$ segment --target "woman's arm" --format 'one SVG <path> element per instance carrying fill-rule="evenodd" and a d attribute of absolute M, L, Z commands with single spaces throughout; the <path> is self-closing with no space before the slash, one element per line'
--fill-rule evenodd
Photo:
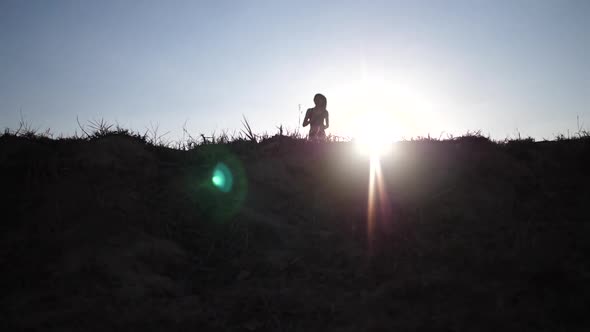
<path fill-rule="evenodd" d="M 303 127 L 305 127 L 310 123 L 311 119 L 310 109 L 308 109 L 304 118 L 303 125 L 302 123 Z"/>
<path fill-rule="evenodd" d="M 324 129 L 330 128 L 329 127 L 329 115 L 328 111 L 326 111 L 325 116 L 325 123 L 326 123 L 324 127 Z"/>

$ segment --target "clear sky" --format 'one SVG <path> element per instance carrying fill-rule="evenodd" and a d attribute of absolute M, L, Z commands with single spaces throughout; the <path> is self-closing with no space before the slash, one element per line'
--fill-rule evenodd
<path fill-rule="evenodd" d="M 52 128 L 52 132 L 74 133 L 77 115 L 83 121 L 102 118 L 137 130 L 153 124 L 178 136 L 185 121 L 193 134 L 239 129 L 242 114 L 246 115 L 256 132 L 275 132 L 279 123 L 294 129 L 299 118 L 298 105 L 304 110 L 313 106 L 312 97 L 317 91 L 327 95 L 332 133 L 350 137 L 375 121 L 388 126 L 396 137 L 446 133 L 458 134 L 479 129 L 497 139 L 515 135 L 516 131 L 539 138 L 552 138 L 557 133 L 576 129 L 576 116 L 590 129 L 590 1 L 545 0 L 517 1 L 253 1 L 68 1 L 0 0 L 0 127 L 17 127 L 21 111 L 26 120 L 41 128 Z"/>

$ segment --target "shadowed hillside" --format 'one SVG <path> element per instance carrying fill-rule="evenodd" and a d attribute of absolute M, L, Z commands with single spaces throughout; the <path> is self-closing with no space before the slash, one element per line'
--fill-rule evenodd
<path fill-rule="evenodd" d="M 499 144 L 475 136 L 442 141 L 399 142 L 381 162 L 381 188 L 372 227 L 368 227 L 369 161 L 357 154 L 352 143 L 313 144 L 280 136 L 258 143 L 244 141 L 205 145 L 186 151 L 153 146 L 138 138 L 115 134 L 89 140 L 56 140 L 1 136 L 0 143 L 2 206 L 0 261 L 2 265 L 0 327 L 5 331 L 140 331 L 337 331 L 586 331 L 590 326 L 587 309 L 590 305 L 590 140 L 584 139 L 539 142 L 517 141 Z M 224 181 L 232 181 L 226 193 L 211 179 L 222 166 Z"/>

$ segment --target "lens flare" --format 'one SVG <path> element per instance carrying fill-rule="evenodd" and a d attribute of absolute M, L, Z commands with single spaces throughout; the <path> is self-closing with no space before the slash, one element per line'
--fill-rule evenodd
<path fill-rule="evenodd" d="M 380 230 L 384 230 L 389 226 L 391 214 L 389 199 L 385 186 L 385 180 L 382 171 L 380 158 L 375 155 L 370 158 L 369 181 L 367 208 L 367 225 L 368 249 L 370 254 L 372 254 L 374 249 L 373 244 L 378 225 Z"/>
<path fill-rule="evenodd" d="M 231 172 L 229 168 L 223 163 L 218 163 L 215 167 L 211 178 L 212 184 L 221 191 L 225 193 L 230 192 L 232 188 L 233 184 L 233 177 Z"/>

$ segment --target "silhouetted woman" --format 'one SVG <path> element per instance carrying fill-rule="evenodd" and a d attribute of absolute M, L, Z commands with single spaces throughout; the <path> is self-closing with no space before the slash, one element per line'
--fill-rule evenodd
<path fill-rule="evenodd" d="M 309 138 L 311 140 L 324 140 L 326 136 L 325 131 L 329 126 L 329 114 L 326 108 L 327 104 L 327 100 L 325 96 L 319 93 L 314 96 L 315 107 L 307 110 L 303 123 L 304 128 L 309 124 L 310 125 Z"/>

